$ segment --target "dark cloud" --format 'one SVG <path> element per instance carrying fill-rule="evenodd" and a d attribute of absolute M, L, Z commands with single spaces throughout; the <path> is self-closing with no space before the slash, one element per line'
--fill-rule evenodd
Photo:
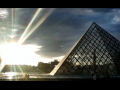
<path fill-rule="evenodd" d="M 114 8 L 89 8 L 91 9 L 95 12 L 102 13 L 107 13 L 112 12 Z"/>
<path fill-rule="evenodd" d="M 97 15 L 91 14 L 90 16 L 81 14 L 67 13 L 71 11 L 68 10 L 73 10 L 73 9 L 57 9 L 55 13 L 54 11 L 41 26 L 25 41 L 29 41 L 29 43 L 34 42 L 39 45 L 43 46 L 40 51 L 36 52 L 38 53 L 45 56 L 45 55 L 49 57 L 65 55 L 69 50 L 84 33 L 89 27 L 92 23 L 93 22 L 103 23 L 103 22 L 107 20 L 101 15 Z M 86 9 L 82 10 L 82 9 L 78 9 L 83 11 L 86 10 L 88 9 Z M 36 38 L 37 36 L 37 40 L 35 39 L 32 41 L 33 38 Z M 102 18 L 103 21 L 99 21 L 102 20 L 99 18 Z M 63 12 L 61 11 L 63 10 Z M 66 12 L 64 11 L 66 10 Z M 78 13 L 80 13 L 79 11 Z M 62 46 L 64 47 L 61 47 Z"/>

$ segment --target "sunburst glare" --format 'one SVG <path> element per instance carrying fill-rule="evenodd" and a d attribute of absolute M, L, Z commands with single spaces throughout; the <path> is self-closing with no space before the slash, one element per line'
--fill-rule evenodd
<path fill-rule="evenodd" d="M 0 9 L 0 17 L 2 21 L 2 25 L 0 34 L 3 35 L 3 40 L 1 44 L 0 42 L 0 55 L 2 59 L 1 67 L 0 68 L 0 72 L 4 67 L 6 65 L 18 65 L 19 68 L 22 73 L 24 73 L 20 66 L 21 65 L 32 65 L 36 66 L 39 64 L 37 63 L 41 61 L 43 62 L 47 62 L 51 60 L 52 59 L 41 58 L 41 56 L 37 54 L 36 55 L 36 51 L 41 50 L 39 49 L 43 46 L 39 46 L 31 44 L 22 45 L 23 42 L 43 23 L 55 9 L 51 9 L 45 13 L 44 14 L 37 22 L 38 23 L 34 24 L 34 26 L 32 25 L 35 20 L 38 17 L 39 13 L 41 17 L 42 13 L 41 11 L 45 10 L 42 8 L 38 8 L 33 16 L 31 20 L 26 27 L 24 31 L 19 39 L 17 43 L 13 43 L 16 36 L 18 36 L 17 33 L 18 30 L 19 32 L 19 28 L 15 28 L 17 27 L 14 25 L 18 25 L 16 23 L 16 14 L 17 14 L 14 8 L 9 9 L 11 10 L 11 16 L 10 14 L 11 20 L 10 19 L 9 24 L 5 21 L 7 21 L 7 17 L 9 14 L 7 10 L 8 9 Z M 11 68 L 15 70 L 12 71 L 16 71 L 15 67 Z M 11 39 L 8 39 L 9 38 Z"/>
<path fill-rule="evenodd" d="M 31 45 L 19 45 L 15 43 L 11 43 L 13 44 L 0 45 L 0 51 L 2 60 L 2 64 L 17 64 L 21 65 L 19 64 L 33 65 L 37 65 L 38 61 L 40 60 L 40 56 L 35 53 L 37 51 L 41 48 L 41 46 Z"/>

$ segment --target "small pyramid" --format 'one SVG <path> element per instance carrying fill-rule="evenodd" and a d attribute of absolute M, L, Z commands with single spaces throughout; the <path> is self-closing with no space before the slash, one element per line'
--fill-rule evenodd
<path fill-rule="evenodd" d="M 99 75 L 107 74 L 110 75 L 120 75 L 120 41 L 118 40 L 94 22 L 93 22 L 91 26 L 89 28 L 85 33 L 77 42 L 71 49 L 67 54 L 56 67 L 52 70 L 50 74 L 53 75 L 91 75 L 91 74 L 93 71 L 99 73 Z"/>

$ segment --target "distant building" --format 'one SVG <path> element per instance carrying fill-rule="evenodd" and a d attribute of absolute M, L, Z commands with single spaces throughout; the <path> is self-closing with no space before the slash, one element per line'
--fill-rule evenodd
<path fill-rule="evenodd" d="M 53 61 L 49 63 L 39 62 L 38 61 L 38 66 L 39 70 L 41 70 L 46 73 L 50 73 L 54 68 L 56 64 L 57 65 L 59 62 L 56 60 Z"/>

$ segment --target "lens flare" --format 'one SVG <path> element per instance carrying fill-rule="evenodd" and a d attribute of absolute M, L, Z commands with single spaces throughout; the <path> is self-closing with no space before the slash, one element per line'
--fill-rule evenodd
<path fill-rule="evenodd" d="M 23 75 L 24 74 L 25 74 L 20 66 L 18 65 L 19 68 Z"/>
<path fill-rule="evenodd" d="M 15 18 L 16 20 L 15 13 L 15 9 L 13 7 L 11 10 L 11 21 L 12 19 L 11 28 L 11 32 L 12 32 L 10 36 L 9 34 L 10 38 L 14 38 L 16 35 L 15 34 L 15 30 L 17 30 L 13 27 L 15 27 Z"/>
<path fill-rule="evenodd" d="M 34 31 L 44 22 L 47 18 L 55 9 L 52 9 L 44 15 L 45 16 L 41 18 L 37 23 L 37 25 L 36 23 L 33 27 L 28 33 L 25 37 L 20 40 L 19 40 L 18 44 L 22 44 Z"/>
<path fill-rule="evenodd" d="M 23 33 L 19 39 L 17 43 L 19 45 L 23 43 L 36 29 L 37 31 L 37 28 L 41 26 L 41 25 L 49 16 L 55 9 L 51 9 L 43 15 L 44 16 L 40 18 L 36 24 L 32 27 L 32 25 L 35 20 L 38 16 L 40 13 L 41 15 L 41 11 L 45 9 L 39 8 L 38 8 L 35 13 L 31 20 L 27 26 Z M 20 57 L 19 60 L 18 60 L 17 56 L 15 52 L 18 52 L 16 51 L 14 51 L 16 47 L 14 46 L 12 50 L 10 49 L 10 53 L 8 53 L 8 51 L 9 49 L 5 49 L 4 52 L 6 52 L 4 56 L 2 52 L 2 54 L 4 58 L 5 60 L 6 58 L 7 63 L 12 61 L 13 60 L 15 61 L 16 60 L 21 61 L 21 59 L 23 63 L 24 61 L 26 60 L 22 58 L 19 56 Z M 15 15 L 15 10 L 13 7 L 11 10 L 11 19 L 10 23 L 11 22 L 10 24 L 12 32 L 12 36 L 13 35 L 12 37 L 13 37 L 15 36 L 14 34 L 15 30 L 14 26 L 15 28 L 15 16 L 17 13 Z M 40 58 L 39 55 L 37 57 L 34 51 L 33 53 L 31 50 L 31 54 L 30 52 L 28 57 L 26 54 L 26 58 L 29 60 L 30 60 L 32 55 L 36 56 L 35 57 L 36 62 L 38 62 L 39 58 Z M 5 36 L 3 31 L 1 29 L 0 31 L 2 32 L 0 32 L 3 36 L 4 42 L 4 44 L 9 44 L 7 41 L 7 40 L 6 36 Z M 0 73 L 1 71 L 4 67 L 6 64 L 4 59 L 4 63 L 3 61 L 2 64 L 0 67 Z M 18 51 L 21 52 L 19 51 L 23 52 L 20 54 L 18 55 L 23 55 L 23 53 L 26 53 L 21 51 L 23 49 L 19 49 Z M 24 73 L 21 67 L 18 65 L 19 68 L 23 74 L 24 74 Z M 31 61 L 27 62 L 24 63 L 33 64 L 33 62 L 34 61 L 29 62 Z M 16 69 L 13 65 L 13 68 L 10 69 L 14 69 L 11 71 L 16 71 Z M 4 26 L 3 24 L 4 28 L 6 24 L 5 25 L 3 21 Z M 15 53 L 15 54 L 13 57 L 12 54 L 13 54 Z M 6 28 L 7 29 L 8 29 L 8 25 Z M 9 57 L 6 57 L 7 54 Z M 11 38 L 11 40 L 12 40 L 14 39 Z M 34 62 L 36 65 L 37 63 Z M 13 41 L 12 41 L 11 41 L 12 44 Z M 9 22 L 5 22 L 6 23 L 7 23 Z M 0 48 L 1 49 L 0 52 L 2 49 Z M 28 50 L 30 50 L 29 48 Z M 9 55 L 10 54 L 12 55 Z"/>
<path fill-rule="evenodd" d="M 11 12 L 12 16 L 11 14 L 12 21 L 12 30 L 13 28 L 13 8 L 12 7 Z"/>
<path fill-rule="evenodd" d="M 29 30 L 29 28 L 38 15 L 42 9 L 43 8 L 41 8 L 37 9 L 37 10 L 33 17 L 26 28 L 19 40 L 18 43 L 21 42 L 21 41 L 25 35 Z"/>

